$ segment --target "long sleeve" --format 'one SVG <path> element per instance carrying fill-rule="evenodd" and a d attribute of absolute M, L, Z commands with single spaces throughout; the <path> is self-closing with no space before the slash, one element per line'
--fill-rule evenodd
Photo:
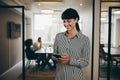
<path fill-rule="evenodd" d="M 86 38 L 83 43 L 84 45 L 82 50 L 82 54 L 80 58 L 79 59 L 73 58 L 71 58 L 71 60 L 69 64 L 72 65 L 82 68 L 87 66 L 89 63 L 90 49 L 90 42 L 88 38 Z"/>
<path fill-rule="evenodd" d="M 70 39 L 70 38 L 67 37 L 66 32 L 62 32 L 62 33 L 57 34 L 55 39 L 54 46 L 54 52 L 59 54 L 61 55 L 65 53 L 69 55 L 71 58 L 70 62 L 68 63 L 70 64 L 63 64 L 59 62 L 58 61 L 57 68 L 56 72 L 57 72 L 55 80 L 84 80 L 83 74 L 82 72 L 82 68 L 86 67 L 89 63 L 90 47 L 90 42 L 88 37 L 79 32 L 75 37 Z"/>

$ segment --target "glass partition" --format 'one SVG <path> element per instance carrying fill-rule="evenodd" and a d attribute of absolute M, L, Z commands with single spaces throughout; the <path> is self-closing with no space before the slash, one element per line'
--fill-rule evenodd
<path fill-rule="evenodd" d="M 120 30 L 120 7 L 118 6 L 108 6 L 108 10 L 102 10 L 101 15 L 101 24 L 100 39 L 99 54 L 99 78 L 100 80 L 104 79 L 109 80 L 119 80 L 119 75 L 118 75 L 120 71 L 120 48 L 119 50 L 120 41 L 119 43 L 120 39 L 119 36 L 120 32 L 119 34 Z"/>
<path fill-rule="evenodd" d="M 65 27 L 64 26 L 63 22 L 61 18 L 61 15 L 64 10 L 68 8 L 73 8 L 77 10 L 80 16 L 79 24 L 81 32 L 89 37 L 90 41 L 90 51 L 89 64 L 84 70 L 83 68 L 83 73 L 86 79 L 86 80 L 90 80 L 91 78 L 92 73 L 93 75 L 92 67 L 90 67 L 94 64 L 91 64 L 92 56 L 92 38 L 92 24 L 93 18 L 92 14 L 93 10 L 93 5 L 92 1 L 94 0 L 83 0 L 85 1 L 77 0 L 73 1 L 65 0 L 66 1 L 62 3 L 62 7 L 61 4 L 57 5 L 54 3 L 44 3 L 39 7 L 44 9 L 44 6 L 51 8 L 50 4 L 51 4 L 55 7 L 52 7 L 53 12 L 51 13 L 43 13 L 41 8 L 40 10 L 37 5 L 37 8 L 39 12 L 34 12 L 31 16 L 31 30 L 27 27 L 26 31 L 28 31 L 28 33 L 25 35 L 28 36 L 33 32 L 32 36 L 29 38 L 32 38 L 34 43 L 35 42 L 36 42 L 39 36 L 40 37 L 42 38 L 42 44 L 43 48 L 39 51 L 41 51 L 45 53 L 45 54 L 48 60 L 49 58 L 49 54 L 46 54 L 47 52 L 46 50 L 51 47 L 53 48 L 53 44 L 54 44 L 55 37 L 57 33 L 66 31 Z M 36 80 L 38 79 L 45 80 L 47 79 L 54 80 L 55 76 L 55 71 L 57 70 L 51 70 L 49 67 L 49 65 L 45 65 L 44 69 L 42 71 L 40 67 L 37 63 L 36 60 L 31 60 L 31 64 L 30 62 L 29 67 L 25 66 L 27 67 L 25 71 L 26 71 L 26 79 Z M 50 58 L 49 63 L 53 64 L 52 63 L 52 60 Z M 60 10 L 55 8 L 57 8 L 58 5 L 60 8 Z M 30 61 L 26 58 L 26 59 L 25 63 L 26 62 Z M 26 37 L 27 40 L 29 37 Z M 32 32 L 29 32 L 30 30 Z M 41 54 L 40 52 L 38 53 Z M 76 72 L 75 74 L 77 74 Z M 44 75 L 45 74 L 47 75 Z"/>

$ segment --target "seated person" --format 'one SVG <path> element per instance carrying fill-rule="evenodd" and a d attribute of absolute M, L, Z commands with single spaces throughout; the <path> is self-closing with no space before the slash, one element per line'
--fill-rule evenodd
<path fill-rule="evenodd" d="M 41 37 L 38 37 L 38 38 L 37 42 L 34 43 L 32 47 L 33 50 L 37 50 L 35 49 L 40 50 L 42 48 L 42 44 Z"/>

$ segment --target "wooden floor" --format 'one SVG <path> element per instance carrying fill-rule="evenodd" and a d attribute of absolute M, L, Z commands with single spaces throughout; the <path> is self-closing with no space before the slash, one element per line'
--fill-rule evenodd
<path fill-rule="evenodd" d="M 26 79 L 24 80 L 54 80 L 55 76 L 55 71 L 56 70 L 52 71 L 46 66 L 46 67 L 43 71 L 39 70 L 39 68 L 35 66 L 30 66 L 30 68 L 26 70 Z M 111 72 L 111 76 L 110 80 L 120 80 L 120 68 L 115 69 L 114 67 Z M 105 67 L 101 68 L 100 72 L 100 76 L 99 80 L 107 80 L 107 71 Z M 17 80 L 22 80 L 22 76 L 20 75 Z"/>
<path fill-rule="evenodd" d="M 55 71 L 56 70 L 52 71 L 46 66 L 46 67 L 43 71 L 39 70 L 39 68 L 35 66 L 34 66 L 30 67 L 30 68 L 26 70 L 26 74 L 25 78 L 27 78 L 24 80 L 54 80 L 55 76 Z M 22 75 L 20 75 L 17 80 L 22 80 Z"/>
<path fill-rule="evenodd" d="M 39 70 L 39 68 L 35 66 L 29 66 L 31 67 L 27 69 L 26 72 L 26 79 L 22 79 L 22 74 L 21 76 L 22 70 L 21 71 L 22 68 L 22 63 L 21 62 L 19 63 L 11 69 L 10 70 L 5 72 L 0 78 L 0 80 L 54 80 L 55 76 L 55 70 L 53 71 L 51 71 L 47 66 L 43 71 Z M 117 70 L 113 69 L 111 75 L 111 79 L 109 80 L 120 80 L 120 65 L 119 68 Z M 100 79 L 98 80 L 108 80 L 106 79 L 107 75 L 106 72 L 107 72 L 105 68 L 102 68 L 100 71 Z"/>

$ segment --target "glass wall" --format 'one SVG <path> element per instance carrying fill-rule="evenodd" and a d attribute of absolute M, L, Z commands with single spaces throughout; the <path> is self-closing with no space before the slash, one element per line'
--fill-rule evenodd
<path fill-rule="evenodd" d="M 120 31 L 120 27 L 118 21 L 119 23 L 120 15 L 120 11 L 119 13 L 120 9 L 118 7 L 120 6 L 120 2 L 103 2 L 105 1 L 101 2 L 101 20 L 100 35 L 100 39 L 99 54 L 99 78 L 100 80 L 104 79 L 109 80 L 119 80 L 120 76 L 116 74 L 119 74 L 120 70 L 120 64 L 119 66 L 120 60 L 120 51 L 119 47 L 120 43 L 119 41 L 120 41 L 119 35 L 118 35 Z M 113 7 L 113 9 L 111 8 L 111 11 L 109 7 Z"/>
<path fill-rule="evenodd" d="M 58 9 L 58 12 L 49 13 L 45 13 L 41 12 L 42 10 L 43 9 L 39 9 L 39 12 L 37 12 L 33 13 L 32 17 L 31 18 L 31 27 L 27 27 L 27 29 L 25 30 L 29 30 L 27 35 L 31 34 L 32 33 L 32 36 L 30 36 L 34 41 L 35 42 L 36 42 L 38 37 L 41 37 L 42 39 L 42 46 L 46 48 L 43 49 L 46 49 L 49 45 L 53 45 L 56 34 L 60 32 L 64 32 L 66 30 L 63 24 L 63 21 L 61 19 L 61 15 L 63 11 L 67 8 L 73 8 L 77 10 L 80 16 L 79 24 L 81 32 L 87 36 L 89 37 L 90 41 L 90 50 L 89 65 L 85 68 L 83 70 L 84 75 L 86 79 L 87 80 L 91 80 L 91 76 L 93 73 L 91 70 L 91 65 L 92 67 L 91 61 L 92 55 L 91 57 L 92 53 L 91 54 L 92 46 L 92 17 L 93 19 L 92 13 L 92 9 L 93 5 L 92 0 L 86 0 L 82 1 L 82 3 L 81 2 L 81 0 L 77 0 L 70 2 L 69 0 L 65 0 L 65 2 L 61 4 L 64 6 L 60 6 L 60 8 L 61 10 Z M 45 72 L 44 71 L 41 71 L 39 66 L 37 66 L 37 63 L 33 60 L 30 65 L 30 68 L 26 69 L 26 79 L 30 79 L 32 80 L 32 78 L 35 79 L 33 78 L 39 79 L 43 79 L 47 78 L 46 76 L 40 77 L 45 73 L 46 73 L 49 77 L 48 76 L 49 80 L 51 76 L 53 79 L 55 77 L 54 72 L 56 71 L 51 71 L 48 66 L 48 65 L 44 67 Z M 48 4 L 53 4 L 54 7 L 55 8 L 50 9 L 54 11 L 55 11 L 57 6 L 54 6 L 56 4 L 54 3 L 49 3 L 48 1 Z M 44 8 L 44 6 L 48 7 L 50 6 L 46 4 L 45 3 L 43 7 L 43 4 L 42 4 L 40 8 Z M 40 75 L 38 76 L 35 75 Z M 80 5 L 81 3 L 82 5 Z M 31 31 L 30 33 L 29 31 Z M 26 61 L 28 61 L 27 59 Z M 53 80 L 52 78 L 51 80 Z M 32 29 L 30 30 L 29 29 Z M 50 61 L 51 63 L 51 60 Z"/>

